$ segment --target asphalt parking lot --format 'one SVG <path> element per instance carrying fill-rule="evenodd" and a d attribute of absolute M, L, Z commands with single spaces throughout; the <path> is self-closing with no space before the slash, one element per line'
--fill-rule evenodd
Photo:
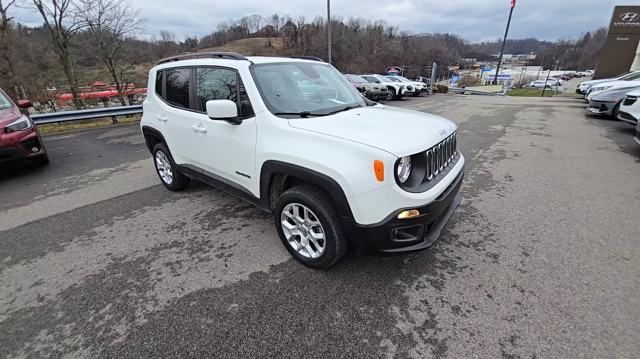
<path fill-rule="evenodd" d="M 633 128 L 623 123 L 586 115 L 584 102 L 574 98 L 524 98 L 439 95 L 402 101 L 398 105 L 445 116 L 459 124 L 459 145 L 467 159 L 466 178 L 462 191 L 466 199 L 435 246 L 421 253 L 389 258 L 361 257 L 351 254 L 329 271 L 309 270 L 291 259 L 277 236 L 271 217 L 231 196 L 197 183 L 184 193 L 170 193 L 160 185 L 138 129 L 134 126 L 46 137 L 52 163 L 47 168 L 0 168 L 0 358 L 190 358 L 274 357 L 279 358 L 640 358 L 640 148 L 632 140 Z"/>

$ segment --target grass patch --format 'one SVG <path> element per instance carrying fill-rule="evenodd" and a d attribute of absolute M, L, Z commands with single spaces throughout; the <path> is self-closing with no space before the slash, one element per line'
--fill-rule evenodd
<path fill-rule="evenodd" d="M 542 95 L 542 91 L 541 89 L 529 88 L 522 88 L 520 89 L 513 89 L 508 92 L 507 93 L 508 96 L 521 97 L 541 97 Z M 544 94 L 544 97 L 552 97 L 553 95 L 553 89 L 547 89 Z"/>
<path fill-rule="evenodd" d="M 121 116 L 117 118 L 118 123 L 114 125 L 110 117 L 92 120 L 84 120 L 61 123 L 56 123 L 37 125 L 38 128 L 41 134 L 46 135 L 66 133 L 90 129 L 95 129 L 120 126 L 139 123 L 142 115 L 132 115 L 131 117 Z"/>

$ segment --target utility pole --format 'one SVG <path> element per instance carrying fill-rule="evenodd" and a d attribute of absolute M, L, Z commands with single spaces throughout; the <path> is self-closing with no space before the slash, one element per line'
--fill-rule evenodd
<path fill-rule="evenodd" d="M 550 67 L 547 74 L 546 79 L 544 84 L 543 89 L 541 96 L 542 97 L 544 97 L 548 81 L 550 76 L 551 68 L 552 67 Z"/>
<path fill-rule="evenodd" d="M 506 27 L 503 41 L 500 54 L 499 57 L 495 75 L 494 78 L 494 84 L 497 85 L 498 83 L 498 77 L 500 69 L 504 51 L 508 35 L 508 33 L 513 12 L 516 2 L 516 0 L 511 0 L 511 5 L 508 20 Z"/>
<path fill-rule="evenodd" d="M 330 0 L 327 0 L 327 31 L 328 51 L 328 63 L 332 64 L 332 46 L 331 21 Z"/>

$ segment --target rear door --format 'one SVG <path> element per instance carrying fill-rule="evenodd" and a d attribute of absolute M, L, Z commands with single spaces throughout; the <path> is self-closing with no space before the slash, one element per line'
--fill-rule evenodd
<path fill-rule="evenodd" d="M 193 71 L 191 67 L 177 67 L 162 70 L 162 93 L 161 97 L 163 102 L 162 109 L 157 116 L 158 121 L 162 122 L 162 131 L 170 151 L 175 162 L 179 165 L 195 165 L 194 148 L 192 141 L 194 134 L 193 127 L 199 119 L 196 112 L 193 109 Z"/>

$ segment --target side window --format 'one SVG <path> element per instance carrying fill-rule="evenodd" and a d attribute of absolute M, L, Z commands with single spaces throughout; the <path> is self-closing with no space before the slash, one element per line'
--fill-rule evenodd
<path fill-rule="evenodd" d="M 174 69 L 168 69 L 164 71 L 165 81 L 165 93 L 164 97 L 166 101 L 172 105 L 179 107 L 188 108 L 190 107 L 190 101 L 189 90 L 191 71 L 189 68 L 176 68 Z"/>
<path fill-rule="evenodd" d="M 196 91 L 198 111 L 206 112 L 206 102 L 212 100 L 230 100 L 238 104 L 240 117 L 248 117 L 253 116 L 253 111 L 244 86 L 235 70 L 222 68 L 206 67 L 196 68 L 197 87 Z"/>
<path fill-rule="evenodd" d="M 155 91 L 158 96 L 162 97 L 163 72 L 165 72 L 161 70 L 160 70 L 156 72 Z"/>

